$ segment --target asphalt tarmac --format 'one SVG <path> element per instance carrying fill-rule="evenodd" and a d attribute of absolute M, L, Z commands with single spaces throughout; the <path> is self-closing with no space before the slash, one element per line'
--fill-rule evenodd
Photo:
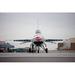
<path fill-rule="evenodd" d="M 37 53 L 24 53 L 20 52 L 22 53 L 19 52 L 15 53 L 17 52 L 13 53 L 0 53 L 0 62 L 75 62 L 75 50 L 69 51 L 63 50 L 65 51 L 58 50 L 60 51 L 53 50 L 49 50 L 49 52 L 47 53 L 43 52 Z"/>

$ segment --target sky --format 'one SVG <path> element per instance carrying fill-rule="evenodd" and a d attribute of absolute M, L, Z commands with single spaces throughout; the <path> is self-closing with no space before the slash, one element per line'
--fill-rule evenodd
<path fill-rule="evenodd" d="M 0 13 L 0 40 L 8 40 L 19 39 L 32 38 L 34 35 L 36 30 L 39 29 L 40 29 L 41 32 L 45 39 L 46 38 L 54 38 L 63 39 L 75 37 L 75 14 L 73 13 Z"/>

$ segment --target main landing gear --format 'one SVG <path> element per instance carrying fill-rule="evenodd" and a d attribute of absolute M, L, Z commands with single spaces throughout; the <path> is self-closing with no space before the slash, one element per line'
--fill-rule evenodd
<path fill-rule="evenodd" d="M 35 52 L 39 53 L 41 47 L 46 53 L 48 53 L 48 49 L 45 43 L 40 45 L 38 44 L 35 45 L 33 42 L 30 46 L 29 51 L 29 53 L 37 53 Z"/>
<path fill-rule="evenodd" d="M 47 49 L 46 47 L 45 52 L 48 53 L 48 48 Z"/>
<path fill-rule="evenodd" d="M 38 52 L 39 54 L 39 50 L 37 50 L 37 51 L 30 48 L 29 49 L 29 53 L 33 53 Z M 45 52 L 48 53 L 48 48 L 47 49 L 46 47 Z"/>

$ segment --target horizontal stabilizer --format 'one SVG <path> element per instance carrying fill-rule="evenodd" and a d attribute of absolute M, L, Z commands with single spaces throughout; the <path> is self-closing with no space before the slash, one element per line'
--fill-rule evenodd
<path fill-rule="evenodd" d="M 49 42 L 56 41 L 63 41 L 63 39 L 46 39 L 45 42 Z"/>
<path fill-rule="evenodd" d="M 15 40 L 13 41 L 24 42 L 31 42 L 31 40 L 29 39 L 25 39 L 23 40 Z"/>

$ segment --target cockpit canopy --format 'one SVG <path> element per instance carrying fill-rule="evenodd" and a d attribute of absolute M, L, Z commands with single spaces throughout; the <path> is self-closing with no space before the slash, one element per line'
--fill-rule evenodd
<path fill-rule="evenodd" d="M 36 30 L 35 34 L 36 33 L 37 34 L 41 34 L 41 31 L 40 30 Z"/>

